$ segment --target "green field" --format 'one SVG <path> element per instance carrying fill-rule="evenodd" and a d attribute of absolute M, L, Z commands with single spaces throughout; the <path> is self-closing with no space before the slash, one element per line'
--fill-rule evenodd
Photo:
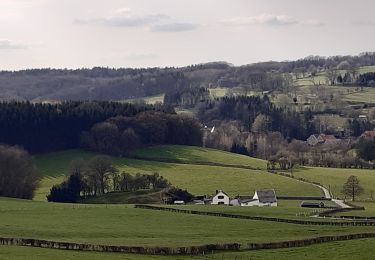
<path fill-rule="evenodd" d="M 76 252 L 59 250 L 10 246 L 0 246 L 0 259 L 5 260 L 16 260 L 53 259 L 57 260 L 74 259 L 107 260 L 111 259 L 118 260 L 136 260 L 140 259 L 149 260 L 174 260 L 179 259 L 183 260 L 187 259 L 206 260 L 210 259 L 221 260 L 273 260 L 277 259 L 280 260 L 299 259 L 303 260 L 322 259 L 331 259 L 335 260 L 352 259 L 372 260 L 375 252 L 375 239 L 364 239 L 359 240 L 335 242 L 299 248 L 268 250 L 254 251 L 232 252 L 209 254 L 202 256 L 155 256 L 109 253 Z"/>
<path fill-rule="evenodd" d="M 318 211 L 328 210 L 326 209 L 321 209 L 305 208 L 299 207 L 302 201 L 296 200 L 278 200 L 278 207 L 240 207 L 234 206 L 232 207 L 216 205 L 194 205 L 172 206 L 172 207 L 180 209 L 198 210 L 199 211 L 224 213 L 240 215 L 249 216 L 254 216 L 275 217 L 293 219 L 307 219 L 309 215 Z M 324 201 L 325 206 L 336 206 L 333 202 L 329 201 Z M 323 219 L 308 219 L 318 221 Z"/>
<path fill-rule="evenodd" d="M 346 181 L 349 176 L 354 175 L 358 177 L 362 186 L 363 186 L 364 190 L 363 194 L 357 197 L 360 200 L 372 200 L 371 195 L 373 191 L 375 199 L 375 170 L 355 169 L 326 168 L 312 167 L 304 167 L 297 170 L 293 173 L 295 177 L 301 177 L 310 181 L 317 182 L 330 189 L 334 197 L 344 198 L 345 196 L 341 193 L 343 185 Z"/>
<path fill-rule="evenodd" d="M 282 195 L 297 196 L 302 194 L 305 196 L 322 196 L 321 190 L 314 186 L 260 170 L 251 170 L 238 168 L 189 164 L 169 163 L 153 161 L 139 160 L 116 157 L 112 157 L 114 164 L 119 170 L 131 173 L 148 173 L 157 172 L 161 175 L 169 180 L 173 185 L 186 189 L 190 192 L 197 195 L 212 194 L 215 190 L 222 189 L 232 196 L 239 195 L 252 195 L 256 189 L 271 188 L 275 189 L 278 195 Z M 178 158 L 187 162 L 195 160 L 202 162 L 207 159 L 213 162 L 232 164 L 241 164 L 258 167 L 264 167 L 264 161 L 248 157 L 215 150 L 191 147 L 174 147 L 169 146 L 165 147 L 150 148 L 152 152 L 148 152 L 144 150 L 139 151 L 145 156 L 150 156 L 154 155 L 169 158 L 174 154 L 169 151 L 175 151 Z M 67 151 L 35 156 L 36 164 L 43 178 L 40 187 L 37 192 L 35 200 L 44 200 L 52 184 L 59 183 L 62 179 L 68 167 L 69 163 L 72 159 L 82 158 L 86 160 L 96 155 L 95 153 L 78 150 Z"/>
<path fill-rule="evenodd" d="M 332 234 L 342 234 L 350 232 L 375 231 L 375 228 L 361 227 L 309 226 L 272 222 L 233 219 L 155 211 L 134 208 L 130 205 L 109 205 L 61 204 L 10 199 L 0 199 L 0 235 L 8 237 L 23 237 L 96 244 L 158 246 L 184 246 L 211 243 L 237 242 L 239 243 L 286 240 Z"/>
<path fill-rule="evenodd" d="M 129 99 L 122 101 L 125 102 L 135 103 L 138 102 L 145 102 L 147 104 L 151 104 L 162 103 L 164 102 L 164 98 L 165 94 L 160 94 L 158 95 L 150 96 L 139 98 Z"/>
<path fill-rule="evenodd" d="M 353 204 L 360 206 L 362 206 L 366 209 L 364 210 L 353 210 L 344 212 L 340 212 L 334 215 L 343 216 L 351 216 L 370 217 L 375 217 L 375 202 L 356 202 Z"/>
<path fill-rule="evenodd" d="M 266 161 L 259 159 L 253 158 L 248 156 L 236 154 L 224 151 L 207 148 L 198 147 L 192 146 L 180 146 L 167 145 L 163 146 L 156 146 L 138 150 L 133 153 L 136 155 L 146 159 L 159 159 L 176 160 L 191 163 L 203 163 L 201 162 L 209 163 L 213 163 L 231 165 L 244 166 L 248 166 L 252 168 L 262 169 L 266 169 Z"/>

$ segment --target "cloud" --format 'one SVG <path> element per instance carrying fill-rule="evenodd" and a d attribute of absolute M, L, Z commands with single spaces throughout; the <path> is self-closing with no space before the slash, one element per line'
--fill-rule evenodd
<path fill-rule="evenodd" d="M 328 25 L 324 22 L 316 19 L 313 19 L 309 20 L 305 22 L 304 23 L 311 26 L 318 27 L 322 27 Z"/>
<path fill-rule="evenodd" d="M 141 15 L 134 12 L 129 8 L 121 8 L 116 10 L 115 10 L 109 15 L 105 17 L 100 17 L 88 19 L 77 19 L 73 22 L 77 24 L 99 25 L 111 27 L 143 27 L 148 29 L 153 32 L 184 32 L 194 30 L 199 26 L 197 24 L 174 21 L 172 18 L 165 14 L 147 14 Z"/>
<path fill-rule="evenodd" d="M 89 19 L 76 19 L 75 22 L 77 24 L 96 24 L 105 26 L 116 27 L 138 27 L 149 26 L 163 21 L 170 18 L 166 15 L 162 14 L 140 15 L 133 13 L 131 9 L 127 8 L 122 8 L 117 10 L 116 10 L 110 15 L 105 17 L 101 17 Z"/>
<path fill-rule="evenodd" d="M 256 16 L 240 17 L 236 17 L 224 20 L 223 22 L 227 24 L 236 25 L 245 25 L 260 24 L 272 26 L 280 26 L 293 25 L 298 23 L 298 21 L 291 17 L 286 15 L 261 14 L 261 15 Z"/>
<path fill-rule="evenodd" d="M 137 16 L 132 14 L 128 14 L 124 15 L 124 12 L 122 15 L 118 15 L 109 17 L 105 17 L 90 19 L 77 19 L 74 23 L 81 24 L 96 24 L 113 27 L 140 27 L 154 24 L 168 18 L 168 16 L 161 14 L 151 15 Z"/>
<path fill-rule="evenodd" d="M 358 21 L 354 21 L 351 23 L 355 26 L 368 26 L 370 27 L 375 26 L 375 21 L 373 20 L 356 20 Z"/>
<path fill-rule="evenodd" d="M 24 43 L 19 41 L 14 41 L 7 39 L 0 39 L 0 50 L 4 50 L 21 49 L 25 49 L 29 47 L 29 44 Z"/>
<path fill-rule="evenodd" d="M 166 23 L 168 24 L 163 24 L 155 25 L 151 27 L 151 31 L 156 32 L 183 32 L 195 30 L 198 26 L 197 24 L 187 23 Z"/>

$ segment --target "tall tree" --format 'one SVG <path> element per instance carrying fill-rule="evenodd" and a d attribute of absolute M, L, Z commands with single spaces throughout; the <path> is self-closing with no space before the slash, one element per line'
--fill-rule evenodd
<path fill-rule="evenodd" d="M 102 155 L 98 155 L 91 159 L 88 164 L 88 173 L 94 183 L 94 193 L 95 195 L 97 190 L 102 194 L 104 194 L 106 189 L 108 185 L 108 181 L 112 173 L 115 173 L 116 171 L 115 167 L 112 164 L 112 162 L 109 156 Z"/>
<path fill-rule="evenodd" d="M 32 199 L 35 191 L 38 185 L 39 179 L 34 166 L 31 158 L 27 151 L 21 148 L 14 146 L 13 147 L 9 146 L 0 145 L 0 196 L 11 197 L 26 199 Z"/>
<path fill-rule="evenodd" d="M 361 185 L 360 184 L 359 179 L 355 176 L 350 176 L 347 180 L 343 187 L 343 194 L 347 195 L 352 197 L 352 201 L 354 201 L 356 196 L 360 195 L 363 191 L 363 189 Z"/>

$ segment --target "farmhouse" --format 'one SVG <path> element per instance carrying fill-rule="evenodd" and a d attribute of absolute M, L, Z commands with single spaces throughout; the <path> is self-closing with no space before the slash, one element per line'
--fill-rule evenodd
<path fill-rule="evenodd" d="M 245 196 L 239 196 L 231 201 L 230 204 L 234 206 L 238 205 L 241 206 L 261 206 L 259 207 L 268 206 L 273 206 L 271 207 L 277 206 L 277 200 L 275 192 L 273 189 L 267 189 L 263 190 L 257 190 L 254 195 L 253 197 Z"/>
<path fill-rule="evenodd" d="M 217 192 L 216 190 L 216 194 L 212 199 L 212 200 L 211 204 L 216 205 L 229 205 L 230 201 L 230 199 L 228 195 L 223 191 L 222 190 L 218 190 Z"/>

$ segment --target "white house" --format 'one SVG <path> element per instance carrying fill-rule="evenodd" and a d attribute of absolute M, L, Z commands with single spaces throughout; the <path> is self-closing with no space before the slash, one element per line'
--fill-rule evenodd
<path fill-rule="evenodd" d="M 275 192 L 273 189 L 269 189 L 265 190 L 257 190 L 254 195 L 253 198 L 239 198 L 239 204 L 242 206 L 259 206 L 261 207 L 266 206 L 270 206 L 272 207 L 277 206 L 277 200 Z"/>
<path fill-rule="evenodd" d="M 230 199 L 229 197 L 224 191 L 220 190 L 218 191 L 216 191 L 216 195 L 212 198 L 212 200 L 211 204 L 216 205 L 229 205 L 230 201 Z"/>

